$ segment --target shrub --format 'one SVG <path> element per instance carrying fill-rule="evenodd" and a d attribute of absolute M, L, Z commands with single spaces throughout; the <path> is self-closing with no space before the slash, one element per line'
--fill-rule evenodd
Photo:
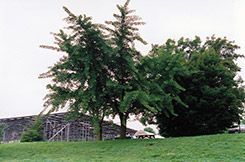
<path fill-rule="evenodd" d="M 25 132 L 23 133 L 22 134 L 21 140 L 19 141 L 24 142 L 30 142 L 43 141 L 44 139 L 43 140 L 42 124 L 41 116 L 39 115 L 34 119 L 36 120 L 31 123 L 31 127 L 30 128 L 26 127 L 25 128 Z"/>
<path fill-rule="evenodd" d="M 6 129 L 6 127 L 2 124 L 0 124 L 0 144 L 2 140 L 2 137 Z"/>

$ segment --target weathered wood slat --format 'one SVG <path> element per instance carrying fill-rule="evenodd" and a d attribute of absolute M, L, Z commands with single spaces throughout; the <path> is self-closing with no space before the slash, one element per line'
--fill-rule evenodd
<path fill-rule="evenodd" d="M 49 143 L 51 141 L 61 132 L 68 126 L 70 126 L 70 123 L 68 123 L 65 125 L 51 137 L 48 141 Z"/>

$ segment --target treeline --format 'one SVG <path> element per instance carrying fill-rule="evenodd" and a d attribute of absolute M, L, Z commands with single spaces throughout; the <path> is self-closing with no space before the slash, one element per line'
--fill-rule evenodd
<path fill-rule="evenodd" d="M 162 45 L 153 45 L 151 50 L 148 55 L 144 56 L 134 47 L 136 41 L 146 44 L 138 32 L 137 26 L 144 24 L 138 16 L 131 14 L 135 11 L 128 8 L 130 0 L 127 0 L 123 6 L 117 5 L 119 13 L 113 15 L 116 21 L 105 21 L 106 24 L 94 24 L 90 18 L 85 15 L 81 15 L 77 16 L 64 7 L 65 12 L 69 15 L 65 19 L 68 24 L 67 29 L 54 34 L 56 46 L 41 46 L 41 47 L 65 53 L 64 55 L 57 63 L 50 67 L 48 72 L 41 74 L 39 78 L 51 78 L 53 82 L 47 85 L 49 92 L 46 96 L 44 106 L 50 112 L 56 111 L 67 106 L 71 118 L 78 117 L 86 113 L 90 115 L 92 119 L 98 135 L 98 140 L 102 140 L 102 122 L 105 116 L 119 116 L 121 123 L 121 138 L 125 138 L 126 132 L 126 125 L 129 115 L 135 115 L 140 117 L 142 123 L 153 123 L 158 125 L 160 129 L 160 133 L 165 136 L 182 136 L 208 134 L 217 133 L 221 132 L 238 120 L 243 111 L 244 91 L 241 78 L 236 77 L 240 69 L 235 62 L 238 58 L 243 56 L 236 53 L 236 51 L 239 47 L 225 38 L 217 38 L 213 36 L 202 43 L 198 36 L 193 40 L 181 38 L 177 41 L 170 39 Z"/>

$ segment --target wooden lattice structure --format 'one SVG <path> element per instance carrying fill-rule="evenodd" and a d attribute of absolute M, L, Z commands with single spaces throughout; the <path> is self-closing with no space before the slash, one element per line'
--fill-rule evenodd
<path fill-rule="evenodd" d="M 92 141 L 97 140 L 97 137 L 94 133 L 94 128 L 90 119 L 88 115 L 81 118 L 75 119 L 67 120 L 67 113 L 56 113 L 42 118 L 43 128 L 43 133 L 45 140 L 50 142 L 53 141 Z M 21 137 L 21 133 L 25 131 L 24 127 L 30 127 L 30 122 L 35 120 L 35 116 L 26 116 L 24 117 L 10 118 L 0 119 L 0 123 L 4 124 L 7 128 L 3 136 L 3 142 L 19 142 Z M 120 128 L 118 125 L 114 124 L 104 121 L 102 125 L 103 129 L 102 136 L 103 140 L 107 140 L 114 139 L 119 133 Z M 126 129 L 132 136 L 136 131 L 132 129 Z"/>

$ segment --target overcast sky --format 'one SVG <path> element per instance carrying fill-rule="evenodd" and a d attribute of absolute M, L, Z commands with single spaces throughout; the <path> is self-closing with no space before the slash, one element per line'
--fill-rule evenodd
<path fill-rule="evenodd" d="M 49 82 L 49 80 L 38 79 L 38 75 L 48 70 L 48 66 L 52 65 L 63 55 L 57 52 L 39 48 L 39 45 L 53 45 L 54 40 L 50 32 L 57 32 L 67 25 L 63 19 L 67 16 L 61 6 L 65 6 L 76 15 L 85 14 L 93 17 L 92 21 L 98 23 L 104 23 L 105 20 L 114 20 L 112 14 L 118 12 L 115 4 L 124 4 L 125 0 L 26 0 L 0 0 L 0 118 L 38 114 L 43 108 L 43 98 L 47 92 L 45 87 Z M 241 48 L 240 53 L 245 53 L 245 0 L 131 0 L 129 7 L 136 10 L 135 14 L 141 17 L 146 24 L 140 27 L 141 36 L 149 43 L 146 46 L 142 45 L 137 46 L 144 56 L 150 49 L 152 44 L 162 44 L 169 38 L 177 40 L 181 37 L 187 37 L 193 39 L 196 35 L 201 37 L 204 42 L 206 37 L 214 34 L 218 37 L 227 37 L 228 40 L 234 40 Z M 237 64 L 242 68 L 241 76 L 245 79 L 245 60 L 240 59 Z"/>

